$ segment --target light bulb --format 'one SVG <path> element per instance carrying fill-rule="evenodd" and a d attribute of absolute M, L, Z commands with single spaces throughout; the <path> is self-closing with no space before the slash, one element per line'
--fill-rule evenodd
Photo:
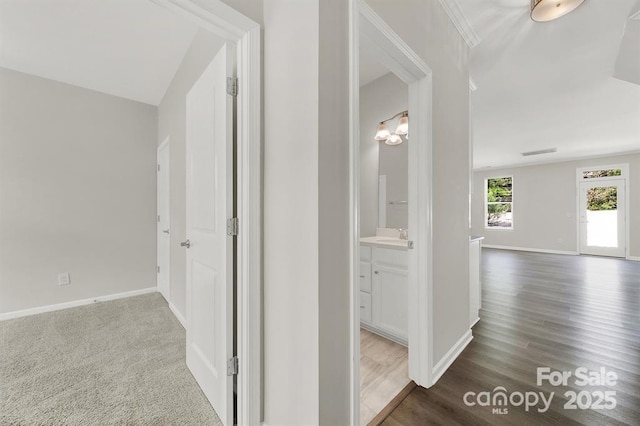
<path fill-rule="evenodd" d="M 387 145 L 391 145 L 391 146 L 400 144 L 402 143 L 402 139 L 399 135 L 395 134 L 391 134 L 388 139 L 387 138 L 385 142 Z"/>
<path fill-rule="evenodd" d="M 408 132 L 409 124 L 408 115 L 404 114 L 399 120 L 397 128 L 395 133 L 398 135 L 406 135 Z"/>
<path fill-rule="evenodd" d="M 385 140 L 391 136 L 390 132 L 387 126 L 384 122 L 380 122 L 378 126 L 376 131 L 375 140 L 376 140 L 380 141 Z"/>

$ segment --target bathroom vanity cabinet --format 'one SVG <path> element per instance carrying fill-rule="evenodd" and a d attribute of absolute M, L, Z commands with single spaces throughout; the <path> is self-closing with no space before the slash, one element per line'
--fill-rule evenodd
<path fill-rule="evenodd" d="M 406 345 L 408 333 L 408 254 L 405 247 L 390 246 L 385 248 L 383 244 L 377 245 L 360 245 L 360 313 L 361 325 L 365 328 L 384 337 Z"/>

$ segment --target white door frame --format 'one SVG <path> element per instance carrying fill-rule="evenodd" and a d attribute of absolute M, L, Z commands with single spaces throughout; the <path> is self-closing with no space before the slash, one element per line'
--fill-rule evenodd
<path fill-rule="evenodd" d="M 432 329 L 433 325 L 432 282 L 432 71 L 376 13 L 362 0 L 350 0 L 350 26 L 349 30 L 350 72 L 350 286 L 351 307 L 350 318 L 351 334 L 351 389 L 350 404 L 352 425 L 360 424 L 359 415 L 360 382 L 359 365 L 360 360 L 359 277 L 359 178 L 360 174 L 359 107 L 359 51 L 361 44 L 375 50 L 381 62 L 409 86 L 409 109 L 411 117 L 411 138 L 409 146 L 409 239 L 414 241 L 414 249 L 409 251 L 409 266 L 408 305 L 409 377 L 420 385 L 429 388 L 433 383 Z"/>
<path fill-rule="evenodd" d="M 261 292 L 262 269 L 261 262 L 262 239 L 261 220 L 262 213 L 261 194 L 261 151 L 261 26 L 219 0 L 208 0 L 205 8 L 190 0 L 151 0 L 155 3 L 191 20 L 202 27 L 236 46 L 236 61 L 238 82 L 237 109 L 237 161 L 236 165 L 237 191 L 237 213 L 240 229 L 237 239 L 237 343 L 239 363 L 239 371 L 237 382 L 238 425 L 258 425 L 261 421 L 262 389 L 261 382 L 261 359 L 262 355 L 261 320 L 262 313 Z"/>
<path fill-rule="evenodd" d="M 623 180 L 625 183 L 625 208 L 624 212 L 625 216 L 625 258 L 628 260 L 632 259 L 630 252 L 631 239 L 630 238 L 630 226 L 629 221 L 630 217 L 630 194 L 629 163 L 624 164 L 604 165 L 602 166 L 580 167 L 576 169 L 576 247 L 576 251 L 579 255 L 581 251 L 580 203 L 581 203 L 580 183 L 585 182 L 605 183 L 612 180 Z M 597 170 L 608 170 L 611 169 L 621 169 L 621 176 L 617 176 L 583 179 L 583 172 Z"/>
<path fill-rule="evenodd" d="M 160 234 L 157 233 L 158 238 L 157 245 L 157 267 L 163 266 L 166 270 L 166 273 L 168 277 L 168 285 L 167 294 L 163 295 L 171 307 L 172 304 L 170 295 L 171 293 L 171 240 L 169 234 L 169 254 L 166 265 L 160 265 L 160 239 L 159 241 Z M 160 157 L 161 153 L 164 149 L 168 149 L 167 154 L 168 156 L 167 167 L 170 163 L 170 138 L 168 135 L 163 142 L 157 147 L 157 163 L 158 171 L 160 171 Z M 160 195 L 160 182 L 159 173 L 157 175 L 157 215 L 161 216 L 161 206 L 159 205 Z M 170 201 L 170 185 L 166 189 Z M 160 284 L 158 279 L 156 284 L 159 292 L 160 290 Z M 169 221 L 169 231 L 170 229 L 170 211 L 168 211 Z M 167 182 L 170 184 L 170 176 Z"/>

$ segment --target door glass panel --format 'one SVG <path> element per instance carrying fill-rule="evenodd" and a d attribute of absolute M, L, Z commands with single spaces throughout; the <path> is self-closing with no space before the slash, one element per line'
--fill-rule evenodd
<path fill-rule="evenodd" d="M 618 191 L 616 186 L 610 186 L 608 187 L 594 187 L 589 189 L 587 193 L 587 245 L 598 247 L 618 247 Z"/>

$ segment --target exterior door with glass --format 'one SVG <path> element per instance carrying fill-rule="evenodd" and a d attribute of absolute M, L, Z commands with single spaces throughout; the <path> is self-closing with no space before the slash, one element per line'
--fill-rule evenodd
<path fill-rule="evenodd" d="M 626 210 L 625 179 L 611 179 L 608 180 L 579 182 L 580 253 L 584 254 L 619 257 L 626 257 Z"/>

